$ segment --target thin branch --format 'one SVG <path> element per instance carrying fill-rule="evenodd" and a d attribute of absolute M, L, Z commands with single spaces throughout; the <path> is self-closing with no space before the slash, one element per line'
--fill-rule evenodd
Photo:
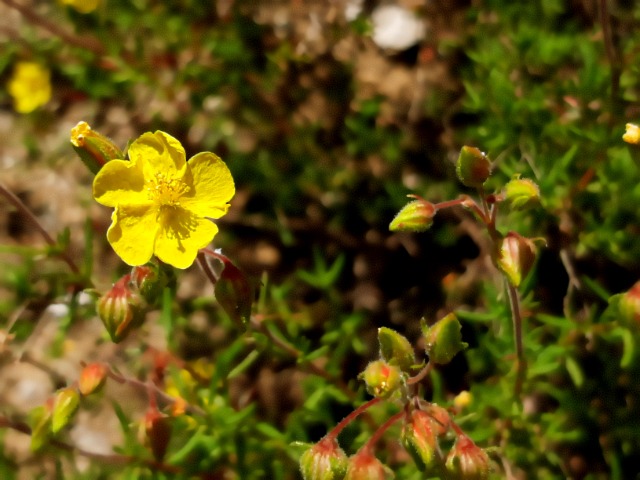
<path fill-rule="evenodd" d="M 12 192 L 3 184 L 0 181 L 0 195 L 4 196 L 36 229 L 48 244 L 52 247 L 57 247 L 57 242 L 53 239 L 28 207 Z M 60 252 L 59 255 L 62 260 L 67 264 L 72 272 L 78 276 L 81 274 L 80 270 L 71 257 L 65 252 Z M 8 1 L 6 0 L 0 0 L 1 1 Z"/>
<path fill-rule="evenodd" d="M 347 425 L 357 418 L 361 414 L 374 405 L 380 402 L 382 399 L 378 397 L 374 397 L 374 398 L 361 405 L 353 411 L 337 424 L 326 436 L 326 438 L 333 439 L 337 438 L 337 437 Z"/>
<path fill-rule="evenodd" d="M 614 42 L 611 26 L 611 18 L 608 11 L 607 4 L 607 0 L 599 0 L 598 7 L 601 25 L 603 33 L 606 54 L 610 65 L 611 77 L 611 102 L 614 107 L 619 104 L 619 96 L 621 68 Z"/>
<path fill-rule="evenodd" d="M 108 376 L 119 383 L 127 384 L 150 395 L 155 393 L 155 401 L 164 406 L 174 404 L 178 399 L 169 395 L 150 382 L 144 382 L 134 378 L 126 377 L 109 369 Z M 203 416 L 207 413 L 199 407 L 187 403 L 185 409 L 190 413 Z"/>
<path fill-rule="evenodd" d="M 78 36 L 62 28 L 56 23 L 40 15 L 27 5 L 22 4 L 13 0 L 0 0 L 3 3 L 19 12 L 26 19 L 33 24 L 38 26 L 48 31 L 61 39 L 71 45 L 82 48 L 100 56 L 106 54 L 106 49 L 99 40 L 94 37 L 88 36 Z"/>

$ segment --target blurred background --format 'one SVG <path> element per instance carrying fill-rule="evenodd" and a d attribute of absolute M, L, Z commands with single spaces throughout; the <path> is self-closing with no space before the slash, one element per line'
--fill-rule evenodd
<path fill-rule="evenodd" d="M 80 361 L 107 360 L 142 378 L 158 363 L 157 351 L 168 351 L 216 380 L 199 387 L 183 367 L 169 371 L 166 382 L 196 402 L 216 398 L 220 409 L 211 411 L 206 437 L 216 445 L 190 457 L 194 472 L 211 471 L 211 478 L 297 478 L 295 441 L 316 442 L 366 395 L 356 376 L 377 354 L 376 328 L 387 325 L 407 336 L 421 352 L 420 318 L 430 323 L 458 308 L 469 350 L 432 374 L 424 398 L 446 404 L 463 389 L 474 394 L 460 425 L 483 447 L 498 446 L 502 460 L 496 478 L 638 478 L 640 449 L 638 322 L 612 316 L 608 298 L 629 289 L 640 277 L 640 186 L 638 149 L 622 142 L 625 124 L 640 118 L 640 8 L 635 1 L 539 0 L 529 2 L 440 0 L 253 0 L 65 0 L 56 1 L 0 0 L 0 172 L 2 184 L 25 202 L 49 232 L 89 269 L 95 288 L 105 290 L 127 270 L 105 240 L 111 212 L 91 199 L 92 176 L 71 150 L 68 131 L 83 120 L 122 147 L 146 131 L 163 130 L 182 141 L 188 156 L 212 150 L 227 162 L 238 189 L 214 243 L 261 287 L 255 313 L 299 352 L 297 358 L 258 332 L 244 334 L 218 307 L 203 274 L 195 267 L 180 275 L 173 315 L 150 315 L 142 332 L 117 347 L 106 340 L 90 304 L 71 298 L 69 273 L 33 226 L 3 200 L 0 211 L 0 324 L 5 336 L 0 353 L 0 411 L 19 418 L 78 375 Z M 526 212 L 502 212 L 498 229 L 543 238 L 536 268 L 521 291 L 526 312 L 525 343 L 530 369 L 522 416 L 511 412 L 513 345 L 508 304 L 499 275 L 488 258 L 490 243 L 468 211 L 444 210 L 428 233 L 392 235 L 387 226 L 412 192 L 436 202 L 474 193 L 457 183 L 454 164 L 462 145 L 478 146 L 495 162 L 488 189 L 497 191 L 516 173 L 538 182 L 542 205 Z M 28 436 L 2 430 L 1 478 L 53 478 L 63 470 L 70 479 L 117 473 L 77 457 L 58 467 L 57 460 L 28 453 Z M 68 434 L 88 450 L 107 452 L 127 438 L 109 403 L 86 414 Z M 391 437 L 380 455 L 403 479 L 423 478 Z M 365 422 L 345 432 L 344 449 L 353 452 L 373 430 Z M 134 421 L 144 402 L 130 393 L 114 392 L 113 398 L 132 395 L 126 414 Z M 307 361 L 321 364 L 326 379 L 303 368 Z M 380 424 L 390 409 L 371 415 Z"/>

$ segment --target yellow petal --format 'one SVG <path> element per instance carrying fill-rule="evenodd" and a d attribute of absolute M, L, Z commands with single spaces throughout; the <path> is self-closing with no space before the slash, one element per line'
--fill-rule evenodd
<path fill-rule="evenodd" d="M 146 205 L 150 206 L 151 202 L 145 187 L 145 182 L 141 165 L 124 160 L 113 160 L 106 163 L 95 176 L 93 184 L 93 197 L 100 203 L 106 206 L 113 207 L 120 205 Z"/>
<path fill-rule="evenodd" d="M 126 263 L 132 266 L 143 265 L 149 261 L 153 253 L 155 237 L 159 227 L 157 221 L 157 211 L 147 206 L 119 206 L 112 215 L 113 222 L 107 233 L 107 238 L 117 255 Z"/>
<path fill-rule="evenodd" d="M 183 176 L 186 170 L 186 158 L 184 149 L 178 140 L 162 131 L 157 131 L 153 133 L 147 132 L 134 141 L 129 148 L 129 157 L 133 163 L 138 163 L 142 166 L 145 178 L 152 178 L 158 173 L 170 177 L 179 178 Z"/>
<path fill-rule="evenodd" d="M 184 269 L 193 264 L 199 249 L 208 245 L 218 231 L 218 227 L 209 220 L 198 217 L 183 209 L 172 209 L 161 213 L 161 226 L 157 234 L 154 253 L 160 260 L 177 268 Z"/>
<path fill-rule="evenodd" d="M 190 176 L 188 171 L 184 179 L 191 187 L 190 191 L 181 198 L 181 205 L 195 214 L 203 217 L 218 218 L 225 214 L 229 207 L 228 203 L 235 193 L 235 188 L 233 178 L 226 164 L 216 155 L 210 152 L 204 152 L 196 155 L 188 161 Z"/>

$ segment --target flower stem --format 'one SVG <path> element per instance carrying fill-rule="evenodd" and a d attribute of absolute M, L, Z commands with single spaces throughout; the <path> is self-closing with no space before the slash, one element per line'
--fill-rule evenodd
<path fill-rule="evenodd" d="M 406 413 L 404 410 L 397 413 L 385 421 L 385 423 L 380 426 L 367 441 L 360 451 L 366 453 L 373 454 L 373 449 L 375 445 L 389 428 L 399 420 L 405 417 Z"/>
<path fill-rule="evenodd" d="M 432 365 L 429 361 L 425 366 L 419 373 L 412 377 L 408 378 L 406 382 L 408 386 L 409 385 L 413 385 L 418 383 L 422 380 L 430 373 L 433 368 L 433 363 Z"/>
<path fill-rule="evenodd" d="M 333 428 L 325 437 L 331 439 L 336 439 L 337 437 L 348 424 L 356 418 L 362 413 L 372 406 L 380 402 L 382 398 L 376 397 L 361 405 L 353 411 L 348 415 Z"/>
<path fill-rule="evenodd" d="M 516 398 L 521 398 L 523 384 L 526 377 L 527 369 L 527 365 L 523 347 L 522 332 L 522 319 L 517 289 L 506 280 L 507 284 L 512 316 L 516 354 L 516 379 L 514 393 Z"/>

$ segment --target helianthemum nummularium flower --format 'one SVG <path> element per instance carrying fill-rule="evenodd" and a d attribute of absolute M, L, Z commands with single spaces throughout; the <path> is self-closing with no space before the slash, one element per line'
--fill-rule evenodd
<path fill-rule="evenodd" d="M 145 133 L 130 145 L 128 155 L 130 160 L 111 160 L 104 165 L 93 180 L 93 197 L 103 205 L 115 208 L 107 237 L 111 245 L 124 262 L 132 266 L 145 264 L 154 255 L 164 262 L 182 269 L 189 267 L 195 260 L 198 250 L 209 244 L 218 231 L 217 227 L 210 219 L 220 218 L 226 213 L 235 191 L 234 183 L 230 172 L 225 163 L 215 154 L 208 152 L 199 153 L 186 162 L 184 149 L 176 139 L 161 131 Z"/>
<path fill-rule="evenodd" d="M 15 66 L 13 74 L 7 85 L 8 92 L 13 97 L 15 110 L 20 113 L 29 113 L 35 110 L 49 101 L 51 97 L 51 91 L 50 74 L 49 70 L 37 63 L 29 62 L 18 62 Z"/>

